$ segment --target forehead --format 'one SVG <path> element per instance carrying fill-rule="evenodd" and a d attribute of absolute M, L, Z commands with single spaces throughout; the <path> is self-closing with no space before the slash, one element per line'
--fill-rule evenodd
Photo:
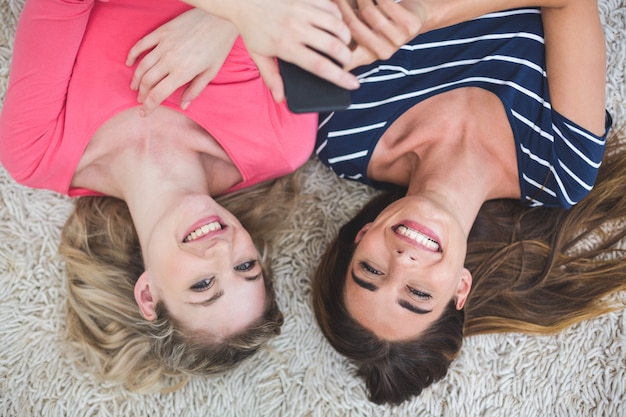
<path fill-rule="evenodd" d="M 255 281 L 247 281 L 240 279 L 237 285 L 231 285 L 221 291 L 222 295 L 213 302 L 206 305 L 202 303 L 191 303 L 178 297 L 166 297 L 165 301 L 171 314 L 183 326 L 189 330 L 206 332 L 221 338 L 240 332 L 259 319 L 271 302 L 271 296 L 266 290 L 262 277 Z M 209 299 L 210 295 L 205 297 Z"/>
<path fill-rule="evenodd" d="M 382 299 L 375 293 L 359 288 L 353 292 L 347 289 L 344 298 L 347 311 L 357 323 L 372 332 L 378 337 L 385 340 L 395 341 L 408 340 L 417 337 L 427 329 L 438 316 L 439 312 L 434 311 L 426 315 L 416 314 L 405 309 L 397 303 Z"/>

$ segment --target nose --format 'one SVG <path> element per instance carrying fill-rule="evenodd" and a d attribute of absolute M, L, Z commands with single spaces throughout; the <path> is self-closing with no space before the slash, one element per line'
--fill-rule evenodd
<path fill-rule="evenodd" d="M 230 249 L 231 245 L 230 241 L 223 239 L 219 239 L 215 241 L 214 240 L 213 244 L 206 247 L 203 253 L 203 258 L 212 257 L 217 257 L 221 259 L 226 259 L 230 253 Z"/>
<path fill-rule="evenodd" d="M 398 258 L 398 259 L 403 260 L 409 262 L 417 261 L 418 259 L 416 255 L 411 253 L 410 251 L 404 248 L 400 247 L 395 247 L 394 252 Z"/>

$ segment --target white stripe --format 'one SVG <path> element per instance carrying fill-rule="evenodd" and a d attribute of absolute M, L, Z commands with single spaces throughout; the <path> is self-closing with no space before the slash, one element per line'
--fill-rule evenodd
<path fill-rule="evenodd" d="M 335 112 L 331 112 L 325 119 L 320 122 L 318 126 L 318 130 L 320 129 L 328 123 L 333 116 L 334 116 Z"/>
<path fill-rule="evenodd" d="M 364 175 L 360 174 L 356 174 L 358 175 L 349 176 L 351 175 L 347 176 L 347 177 L 353 180 L 361 179 L 360 178 Z"/>
<path fill-rule="evenodd" d="M 372 70 L 367 73 L 359 75 L 358 77 L 361 84 L 385 81 L 410 76 L 421 75 L 426 73 L 433 72 L 443 69 L 474 65 L 481 62 L 494 61 L 508 62 L 521 65 L 529 68 L 539 73 L 545 77 L 546 75 L 542 67 L 529 60 L 502 55 L 492 55 L 477 59 L 470 59 L 447 62 L 439 65 L 417 69 L 413 69 L 409 70 L 401 66 L 383 64 Z M 373 75 L 383 71 L 392 73 L 375 76 Z"/>
<path fill-rule="evenodd" d="M 327 138 L 326 140 L 323 141 L 317 149 L 316 147 L 315 153 L 318 155 L 326 146 L 328 142 Z"/>
<path fill-rule="evenodd" d="M 333 164 L 339 162 L 360 158 L 366 156 L 368 153 L 367 149 L 362 151 L 357 152 L 350 154 L 344 155 L 328 159 L 328 163 Z"/>
<path fill-rule="evenodd" d="M 567 139 L 557 127 L 553 125 L 553 128 L 565 144 L 576 154 L 584 161 L 589 165 L 594 168 L 599 168 L 601 164 L 601 159 L 598 163 L 593 161 L 588 157 L 584 154 Z"/>
<path fill-rule="evenodd" d="M 493 34 L 489 34 L 473 37 L 456 39 L 410 45 L 412 44 L 403 45 L 400 49 L 408 51 L 412 51 L 435 48 L 458 45 L 461 45 L 486 40 L 496 40 L 518 38 L 524 38 L 536 41 L 543 44 L 544 40 L 542 37 L 533 33 L 523 32 L 511 32 L 513 33 Z"/>
<path fill-rule="evenodd" d="M 368 131 L 377 129 L 385 126 L 387 122 L 383 121 L 375 124 L 348 129 L 342 130 L 332 131 L 328 133 L 327 137 L 330 138 L 349 135 Z"/>
<path fill-rule="evenodd" d="M 545 204 L 528 196 L 527 196 L 525 197 L 527 201 L 531 201 L 533 203 L 529 205 L 532 207 L 537 207 L 542 206 Z"/>
<path fill-rule="evenodd" d="M 546 167 L 550 167 L 551 163 L 534 154 L 530 149 L 525 147 L 524 145 L 520 143 L 520 148 L 524 154 L 525 153 L 531 159 L 536 162 Z"/>
<path fill-rule="evenodd" d="M 574 205 L 578 202 L 574 202 L 576 201 L 571 200 L 567 192 L 565 187 L 562 182 L 560 177 L 559 177 L 554 169 L 554 167 L 550 167 L 550 169 L 555 178 L 556 181 L 563 195 L 569 204 Z"/>
<path fill-rule="evenodd" d="M 475 19 L 476 20 L 487 18 L 494 18 L 503 17 L 522 14 L 540 14 L 540 9 L 514 9 L 516 10 L 511 10 L 499 12 L 489 13 Z"/>
<path fill-rule="evenodd" d="M 559 159 L 558 161 L 560 166 L 562 167 L 565 172 L 577 182 L 584 188 L 588 191 L 590 191 L 593 187 L 593 185 L 590 185 L 586 183 L 581 179 L 572 171 Z"/>
<path fill-rule="evenodd" d="M 538 102 L 548 109 L 551 109 L 550 103 L 545 102 L 542 98 L 533 92 L 510 81 L 505 80 L 501 80 L 485 77 L 471 77 L 431 87 L 426 89 L 403 94 L 374 102 L 354 103 L 347 110 L 374 108 L 382 105 L 415 97 L 456 85 L 473 82 L 485 82 L 500 85 L 506 85 L 517 90 Z"/>
<path fill-rule="evenodd" d="M 569 128 L 569 129 L 575 133 L 577 133 L 582 136 L 595 143 L 601 145 L 605 145 L 606 142 L 606 138 L 602 139 L 603 138 L 599 139 L 576 127 L 567 123 L 564 124 Z"/>
<path fill-rule="evenodd" d="M 543 185 L 538 183 L 532 179 L 527 176 L 527 175 L 523 173 L 522 176 L 525 181 L 534 186 L 540 190 L 544 191 L 550 195 L 554 197 L 556 197 L 556 193 L 550 189 Z"/>
<path fill-rule="evenodd" d="M 572 205 L 577 203 L 571 200 L 560 178 L 551 164 L 548 164 L 548 166 L 555 179 L 560 190 L 566 200 Z M 556 197 L 556 193 L 552 190 L 548 188 L 544 185 L 540 184 L 523 173 L 522 175 L 523 179 L 540 190 L 544 191 L 554 197 Z M 535 160 L 543 165 L 545 165 L 539 157 L 535 158 Z M 531 154 L 528 155 L 532 158 Z"/>
<path fill-rule="evenodd" d="M 552 142 L 554 142 L 554 139 L 553 135 L 549 133 L 542 130 L 541 128 L 531 121 L 515 111 L 515 110 L 511 109 L 511 111 L 514 117 L 523 123 L 536 132 L 541 136 L 551 141 Z"/>

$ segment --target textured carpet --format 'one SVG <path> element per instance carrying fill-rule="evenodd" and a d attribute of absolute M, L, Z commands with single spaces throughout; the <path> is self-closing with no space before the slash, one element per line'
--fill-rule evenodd
<path fill-rule="evenodd" d="M 47 191 L 32 190 L 16 185 L 0 167 L 0 416 L 8 416 L 348 416 L 626 416 L 626 311 L 622 310 L 577 325 L 555 336 L 541 337 L 513 334 L 469 337 L 447 377 L 410 402 L 397 407 L 380 407 L 368 402 L 363 384 L 353 376 L 353 368 L 325 342 L 315 323 L 311 308 L 310 277 L 323 249 L 337 229 L 367 198 L 370 192 L 362 186 L 338 180 L 315 160 L 304 166 L 305 190 L 317 196 L 318 203 L 300 207 L 294 221 L 285 225 L 280 253 L 275 260 L 277 296 L 286 318 L 282 333 L 267 348 L 230 374 L 213 378 L 193 378 L 185 388 L 171 394 L 137 395 L 113 384 L 101 383 L 75 365 L 63 341 L 65 290 L 63 265 L 57 253 L 60 230 L 71 207 L 70 200 Z M 626 123 L 626 0 L 600 0 L 609 49 L 608 105 L 618 127 Z M 0 95 L 5 91 L 15 23 L 23 2 L 19 0 L 0 0 Z"/>

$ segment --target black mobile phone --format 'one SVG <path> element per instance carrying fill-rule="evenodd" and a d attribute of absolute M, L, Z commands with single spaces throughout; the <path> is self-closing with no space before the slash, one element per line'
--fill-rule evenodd
<path fill-rule="evenodd" d="M 294 64 L 278 59 L 279 70 L 283 79 L 287 104 L 288 108 L 294 113 L 301 113 L 331 111 L 346 109 L 351 103 L 351 94 L 350 90 L 342 88 L 311 73 Z"/>

